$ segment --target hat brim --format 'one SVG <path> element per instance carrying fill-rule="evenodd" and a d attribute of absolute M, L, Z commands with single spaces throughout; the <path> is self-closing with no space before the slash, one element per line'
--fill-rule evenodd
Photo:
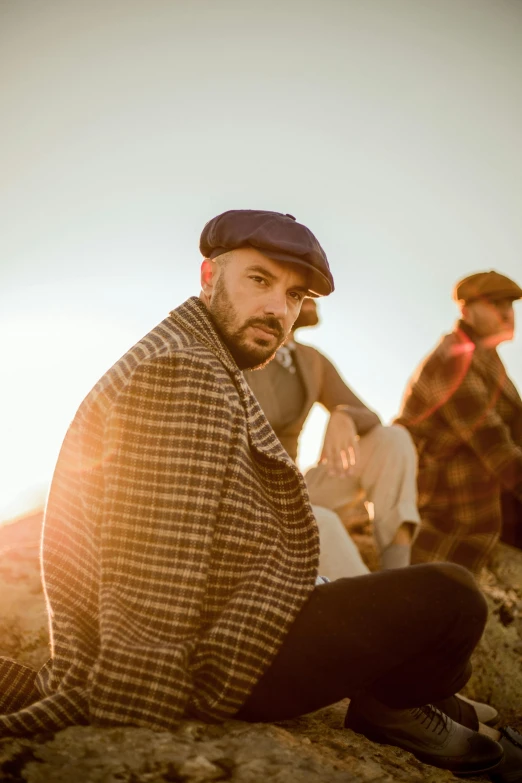
<path fill-rule="evenodd" d="M 308 261 L 290 254 L 277 250 L 271 250 L 250 244 L 245 244 L 232 248 L 218 247 L 213 249 L 208 257 L 215 258 L 232 250 L 251 247 L 272 260 L 288 263 L 296 264 L 305 269 L 309 275 L 309 284 L 308 295 L 315 298 L 327 296 L 334 291 L 334 284 L 328 277 L 311 265 Z"/>
<path fill-rule="evenodd" d="M 516 301 L 522 299 L 522 291 L 518 294 L 514 293 L 511 289 L 511 291 L 502 291 L 488 292 L 480 294 L 476 294 L 472 296 L 458 300 L 456 301 L 464 301 L 465 303 L 469 303 L 483 299 L 490 300 L 497 300 L 504 299 L 512 301 Z"/>
<path fill-rule="evenodd" d="M 334 291 L 334 286 L 327 277 L 304 260 L 283 252 L 273 251 L 259 248 L 255 248 L 272 260 L 295 264 L 305 269 L 309 275 L 309 282 L 308 295 L 314 298 L 327 296 Z"/>

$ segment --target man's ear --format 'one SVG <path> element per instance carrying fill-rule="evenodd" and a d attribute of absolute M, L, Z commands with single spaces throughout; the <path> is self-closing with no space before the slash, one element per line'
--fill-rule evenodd
<path fill-rule="evenodd" d="M 202 291 L 207 298 L 210 299 L 218 276 L 218 265 L 210 259 L 205 258 L 202 262 L 201 267 L 201 285 Z"/>

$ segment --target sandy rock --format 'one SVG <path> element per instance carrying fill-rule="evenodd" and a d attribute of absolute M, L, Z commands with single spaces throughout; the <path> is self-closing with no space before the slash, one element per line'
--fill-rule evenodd
<path fill-rule="evenodd" d="M 0 740 L 0 758 L 1 780 L 31 783 L 138 783 L 206 783 L 212 781 L 232 781 L 239 783 L 355 783 L 406 781 L 437 783 L 455 781 L 450 773 L 424 766 L 408 754 L 393 748 L 380 748 L 349 731 L 330 729 L 312 718 L 310 722 L 303 720 L 301 730 L 261 724 L 247 724 L 233 721 L 217 726 L 186 722 L 177 733 L 159 733 L 137 728 L 100 729 L 91 727 L 72 727 L 58 733 L 50 740 Z"/>
<path fill-rule="evenodd" d="M 501 725 L 510 724 L 522 732 L 522 551 L 502 544 L 498 550 L 491 570 L 485 571 L 479 581 L 489 605 L 489 618 L 485 632 L 473 656 L 473 673 L 465 691 L 466 695 L 492 704 L 500 711 Z"/>

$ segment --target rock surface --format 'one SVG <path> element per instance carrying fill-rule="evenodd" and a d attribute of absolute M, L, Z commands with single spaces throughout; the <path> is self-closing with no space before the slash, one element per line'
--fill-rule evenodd
<path fill-rule="evenodd" d="M 130 728 L 99 729 L 90 727 L 72 727 L 58 733 L 54 737 L 31 740 L 0 740 L 0 767 L 3 781 L 35 783 L 168 783 L 204 783 L 212 781 L 232 781 L 239 783 L 345 783 L 412 781 L 431 783 L 455 780 L 450 773 L 425 766 L 406 753 L 394 748 L 376 746 L 361 736 L 339 729 L 345 709 L 338 706 L 285 726 L 232 722 L 214 726 L 191 722 L 184 723 L 176 733 L 155 733 L 146 729 Z"/>
<path fill-rule="evenodd" d="M 451 774 L 422 764 L 407 753 L 391 747 L 374 745 L 363 737 L 342 728 L 347 701 L 299 719 L 275 724 L 248 724 L 233 720 L 217 726 L 185 721 L 175 733 L 155 733 L 144 729 L 72 727 L 60 732 L 28 739 L 0 739 L 0 781 L 35 783 L 204 783 L 212 781 L 232 781 L 236 783 L 346 783 L 421 781 L 431 783 L 456 780 Z M 468 696 L 493 703 L 501 713 L 501 721 L 522 730 L 522 620 L 520 614 L 522 590 L 522 552 L 502 546 L 494 566 L 481 582 L 491 609 L 487 629 L 474 657 L 474 674 L 466 689 Z M 45 604 L 41 590 L 38 567 L 39 515 L 0 530 L 0 655 L 8 655 L 38 668 L 48 656 Z M 354 536 L 371 567 L 376 563 L 367 530 L 362 529 Z"/>

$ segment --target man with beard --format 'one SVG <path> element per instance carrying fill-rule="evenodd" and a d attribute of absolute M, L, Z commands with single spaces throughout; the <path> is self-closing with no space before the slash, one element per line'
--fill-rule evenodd
<path fill-rule="evenodd" d="M 313 405 L 318 402 L 329 411 L 330 417 L 325 432 L 320 463 L 306 474 L 307 485 L 318 523 L 320 532 L 322 573 L 330 578 L 358 575 L 366 570 L 339 517 L 364 498 L 373 504 L 373 534 L 382 569 L 409 566 L 412 537 L 420 520 L 416 504 L 416 451 L 409 433 L 401 426 L 383 427 L 378 415 L 367 407 L 346 384 L 333 364 L 318 349 L 295 340 L 295 332 L 301 328 L 315 326 L 319 321 L 314 299 L 305 299 L 289 340 L 276 351 L 275 360 L 262 369 L 245 373 L 247 380 L 282 444 L 293 459 L 297 458 L 298 438 Z"/>
<path fill-rule="evenodd" d="M 273 432 L 241 372 L 267 362 L 287 336 L 306 296 L 329 295 L 334 286 L 325 253 L 312 232 L 288 214 L 235 209 L 210 220 L 201 234 L 201 293 L 182 304 L 117 362 L 86 397 L 67 434 L 57 464 L 46 509 L 42 546 L 43 571 L 51 625 L 52 659 L 36 676 L 7 660 L 0 669 L 1 705 L 12 712 L 0 717 L 0 730 L 4 735 L 59 729 L 71 724 L 134 725 L 160 730 L 173 730 L 183 717 L 214 721 L 233 717 L 251 721 L 285 719 L 352 697 L 345 725 L 375 740 L 404 747 L 426 762 L 461 773 L 489 769 L 502 760 L 502 745 L 454 721 L 430 703 L 449 698 L 470 678 L 470 656 L 482 633 L 488 608 L 469 573 L 455 565 L 423 565 L 317 585 L 318 537 L 303 478 Z"/>
<path fill-rule="evenodd" d="M 460 308 L 461 317 L 452 332 L 445 336 L 417 370 L 407 389 L 397 421 L 408 428 L 416 444 L 419 457 L 418 488 L 422 524 L 412 552 L 412 562 L 449 561 L 459 563 L 477 573 L 486 565 L 501 534 L 503 519 L 503 505 L 515 509 L 515 531 L 510 531 L 515 543 L 522 530 L 522 399 L 508 376 L 496 349 L 502 341 L 514 339 L 514 301 L 522 297 L 522 288 L 511 279 L 492 270 L 473 274 L 455 285 L 454 297 Z"/>

